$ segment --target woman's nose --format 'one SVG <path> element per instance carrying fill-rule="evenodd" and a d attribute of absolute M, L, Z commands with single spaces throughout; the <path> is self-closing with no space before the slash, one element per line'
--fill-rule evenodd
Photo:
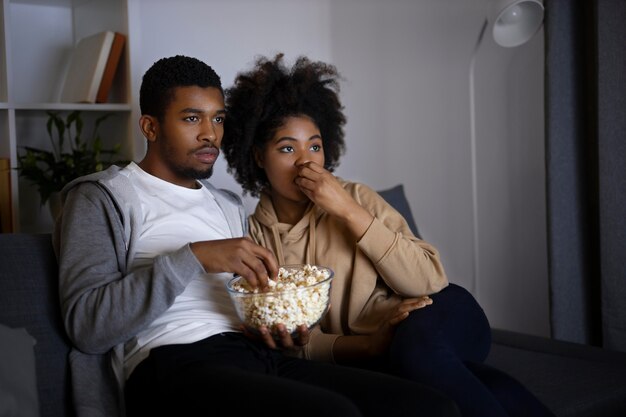
<path fill-rule="evenodd" d="M 309 162 L 311 161 L 311 159 L 309 155 L 303 154 L 304 155 L 300 155 L 296 158 L 295 165 L 299 167 L 300 166 L 304 165 Z"/>

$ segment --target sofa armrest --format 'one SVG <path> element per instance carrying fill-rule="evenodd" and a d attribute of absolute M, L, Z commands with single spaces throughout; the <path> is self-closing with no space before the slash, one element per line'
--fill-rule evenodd
<path fill-rule="evenodd" d="M 70 391 L 68 357 L 70 346 L 62 324 L 58 292 L 58 268 L 52 246 L 50 234 L 0 234 L 0 323 L 13 328 L 24 328 L 36 341 L 34 348 L 37 386 L 40 415 L 44 417 L 64 417 L 73 415 Z"/>
<path fill-rule="evenodd" d="M 505 372 L 519 380 L 559 417 L 622 417 L 626 415 L 626 353 L 606 350 L 601 348 L 498 329 L 492 329 L 492 347 L 487 363 Z"/>

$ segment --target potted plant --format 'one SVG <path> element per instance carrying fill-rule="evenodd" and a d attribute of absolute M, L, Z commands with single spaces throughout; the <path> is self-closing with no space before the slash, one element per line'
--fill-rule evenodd
<path fill-rule="evenodd" d="M 40 196 L 42 205 L 57 196 L 59 191 L 70 181 L 80 176 L 103 170 L 114 164 L 119 164 L 129 162 L 115 159 L 119 154 L 121 145 L 117 144 L 111 149 L 104 149 L 98 131 L 100 124 L 112 114 L 106 114 L 96 119 L 91 137 L 86 140 L 82 138 L 83 122 L 79 109 L 69 113 L 64 120 L 58 112 L 48 111 L 48 118 L 46 126 L 52 149 L 51 151 L 27 146 L 21 147 L 26 151 L 17 157 L 18 164 L 17 169 L 19 175 L 36 185 Z M 51 201 L 50 207 L 54 217 L 56 215 L 55 202 Z"/>

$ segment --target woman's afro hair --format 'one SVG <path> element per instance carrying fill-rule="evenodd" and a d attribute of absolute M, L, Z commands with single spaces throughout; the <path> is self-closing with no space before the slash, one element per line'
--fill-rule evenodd
<path fill-rule="evenodd" d="M 228 164 L 228 171 L 232 173 L 244 191 L 254 196 L 258 196 L 262 190 L 269 186 L 264 170 L 257 165 L 254 152 L 262 152 L 267 143 L 284 123 L 286 118 L 294 116 L 309 116 L 319 129 L 322 136 L 325 160 L 325 168 L 332 172 L 337 165 L 344 150 L 344 134 L 343 127 L 346 121 L 339 98 L 339 74 L 334 66 L 321 62 L 314 62 L 305 57 L 298 57 L 292 68 L 288 69 L 283 62 L 283 54 L 277 54 L 272 61 L 265 57 L 258 57 L 252 70 L 240 73 L 236 77 L 233 86 L 225 91 L 225 97 L 227 114 L 222 149 Z"/>

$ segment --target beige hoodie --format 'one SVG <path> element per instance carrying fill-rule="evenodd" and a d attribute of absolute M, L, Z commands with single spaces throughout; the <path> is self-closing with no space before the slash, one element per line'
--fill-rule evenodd
<path fill-rule="evenodd" d="M 312 204 L 298 223 L 294 225 L 279 223 L 269 195 L 263 193 L 254 213 L 250 218 L 250 235 L 254 241 L 272 251 L 281 265 L 307 263 L 330 267 L 335 273 L 331 289 L 331 309 L 317 328 L 312 331 L 310 341 L 304 349 L 305 357 L 316 360 L 333 361 L 332 351 L 333 343 L 339 335 L 369 334 L 375 331 L 388 311 L 404 297 L 413 297 L 435 293 L 446 287 L 448 282 L 437 251 L 434 247 L 413 235 L 403 217 L 372 189 L 362 184 L 340 180 L 343 186 L 357 202 L 373 215 L 374 219 L 361 239 L 357 241 L 343 223 Z"/>

